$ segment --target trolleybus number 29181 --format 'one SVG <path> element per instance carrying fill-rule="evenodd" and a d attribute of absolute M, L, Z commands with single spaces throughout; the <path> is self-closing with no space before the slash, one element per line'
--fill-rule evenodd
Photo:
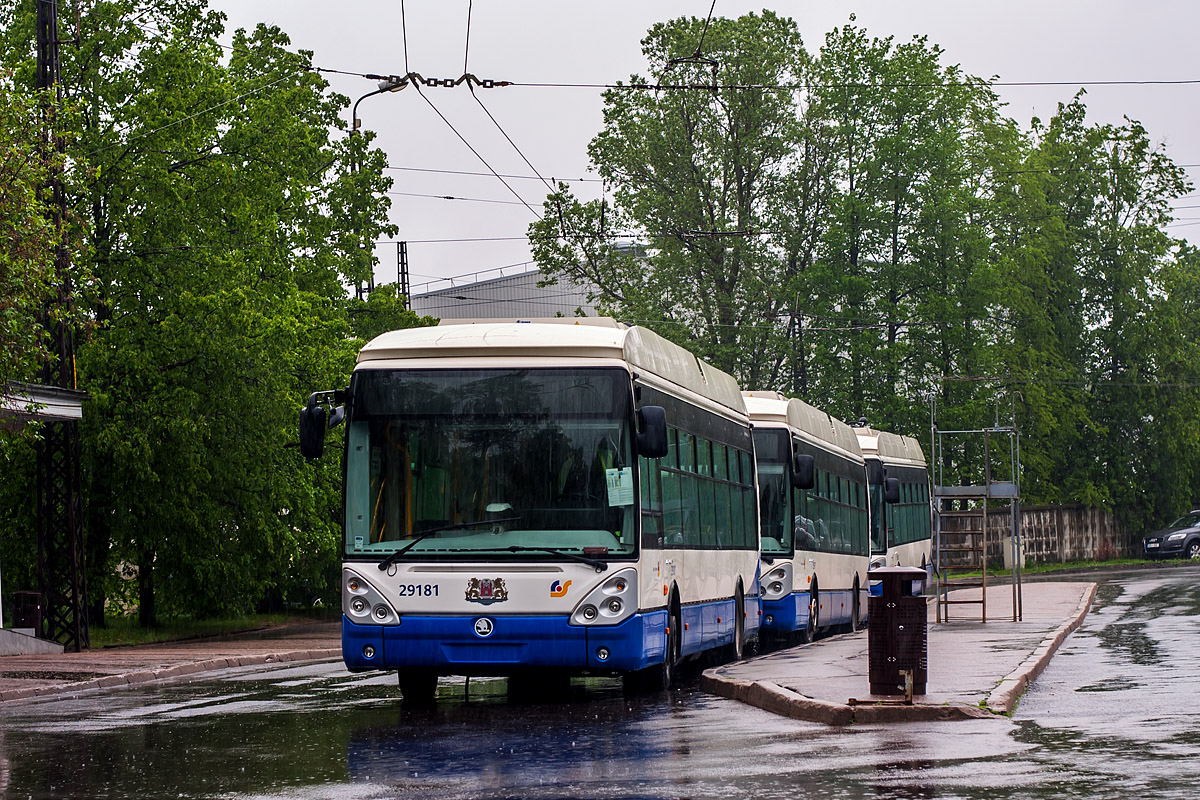
<path fill-rule="evenodd" d="M 439 588 L 437 584 L 400 584 L 398 587 L 398 593 L 399 597 L 435 597 L 439 596 Z"/>

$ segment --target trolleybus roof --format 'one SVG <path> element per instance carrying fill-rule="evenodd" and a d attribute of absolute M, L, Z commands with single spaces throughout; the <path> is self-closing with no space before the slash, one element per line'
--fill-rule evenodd
<path fill-rule="evenodd" d="M 877 457 L 886 463 L 911 465 L 926 468 L 926 463 L 922 450 L 916 439 L 885 431 L 880 431 L 867 427 L 855 428 L 864 457 Z"/>
<path fill-rule="evenodd" d="M 587 318 L 553 318 L 522 320 L 443 320 L 436 326 L 391 331 L 378 336 L 363 347 L 358 356 L 358 365 L 384 360 L 439 359 L 477 356 L 607 359 L 623 360 L 636 369 L 650 373 L 745 415 L 746 409 L 736 379 L 646 328 L 626 325 L 610 318 L 591 317 Z"/>
<path fill-rule="evenodd" d="M 861 457 L 859 441 L 851 427 L 843 422 L 797 398 L 789 398 L 781 393 L 773 391 L 746 391 L 743 395 L 750 417 L 756 421 L 771 421 L 788 424 L 793 428 L 843 451 Z"/>

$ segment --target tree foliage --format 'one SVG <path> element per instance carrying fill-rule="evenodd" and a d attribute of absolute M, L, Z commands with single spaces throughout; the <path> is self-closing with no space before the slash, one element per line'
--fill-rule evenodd
<path fill-rule="evenodd" d="M 51 359 L 44 331 L 43 315 L 52 302 L 56 287 L 54 254 L 60 235 L 53 223 L 43 194 L 55 165 L 47 161 L 47 154 L 38 135 L 38 106 L 32 94 L 23 93 L 0 76 L 0 386 L 11 380 L 33 380 L 41 366 Z"/>
<path fill-rule="evenodd" d="M 603 309 L 683 341 L 751 387 L 780 389 L 848 418 L 927 439 L 932 408 L 943 429 L 980 428 L 1015 415 L 1022 437 L 1024 501 L 1079 502 L 1113 508 L 1137 527 L 1151 525 L 1192 502 L 1200 486 L 1200 452 L 1179 442 L 1194 442 L 1198 418 L 1194 342 L 1179 333 L 1194 320 L 1196 254 L 1167 235 L 1171 201 L 1191 189 L 1181 171 L 1138 123 L 1090 124 L 1081 93 L 1049 119 L 1022 126 L 1008 117 L 989 83 L 944 63 L 943 51 L 920 36 L 905 42 L 871 37 L 853 22 L 829 33 L 817 51 L 807 51 L 792 21 L 766 12 L 729 20 L 678 19 L 652 27 L 642 45 L 650 77 L 631 76 L 630 84 L 656 84 L 660 89 L 615 88 L 606 92 L 604 126 L 589 148 L 594 167 L 611 189 L 613 203 L 579 202 L 561 185 L 530 230 L 535 257 L 545 272 L 593 284 Z M 982 453 L 945 457 L 946 479 L 978 480 Z"/>
<path fill-rule="evenodd" d="M 345 386 L 358 346 L 346 286 L 364 279 L 373 265 L 365 244 L 389 233 L 384 159 L 367 136 L 336 137 L 348 99 L 330 92 L 305 51 L 294 51 L 282 30 L 264 25 L 235 32 L 229 52 L 217 44 L 225 21 L 201 0 L 110 0 L 80 5 L 80 42 L 62 50 L 62 87 L 81 113 L 71 157 L 89 171 L 70 200 L 87 221 L 94 284 L 89 309 L 96 329 L 77 353 L 82 388 L 89 393 L 82 430 L 86 480 L 89 583 L 96 615 L 105 597 L 135 602 L 147 624 L 160 613 L 212 615 L 244 611 L 257 605 L 336 598 L 340 469 L 335 458 L 307 465 L 296 448 L 296 413 L 311 390 Z M 4 57 L 18 76 L 29 76 L 33 1 L 6 11 Z M 391 313 L 388 323 L 421 324 L 422 320 Z M 59 3 L 63 19 L 75 17 L 73 3 Z"/>

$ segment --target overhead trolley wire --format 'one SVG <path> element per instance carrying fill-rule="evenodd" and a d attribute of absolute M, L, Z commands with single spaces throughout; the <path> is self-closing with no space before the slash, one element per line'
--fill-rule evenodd
<path fill-rule="evenodd" d="M 492 173 L 444 169 L 392 166 L 388 166 L 383 169 L 392 170 L 468 176 L 495 177 Z M 559 181 L 568 183 L 579 182 L 591 182 L 604 183 L 602 178 L 561 178 L 551 175 L 549 179 L 553 182 Z M 504 174 L 500 176 L 509 179 L 545 181 L 541 175 L 525 175 Z"/>
<path fill-rule="evenodd" d="M 826 83 L 806 82 L 771 84 L 724 84 L 623 82 L 611 83 L 571 83 L 510 81 L 506 85 L 525 88 L 552 88 L 653 91 L 702 90 L 810 90 L 824 88 L 857 88 L 861 89 L 880 88 L 942 88 L 961 87 L 968 88 L 989 87 L 1075 87 L 1098 86 L 1177 86 L 1200 85 L 1200 79 L 1162 80 L 1054 81 L 992 81 L 978 79 L 974 80 L 938 82 L 830 82 Z"/>
<path fill-rule="evenodd" d="M 422 90 L 420 81 L 414 80 L 410 83 L 422 98 L 450 129 L 489 171 L 494 176 L 536 217 L 541 218 L 540 213 L 529 204 L 491 165 L 478 151 L 458 130 L 431 100 L 425 94 Z M 405 67 L 407 76 L 412 74 L 408 67 L 407 56 L 407 41 L 405 7 L 404 0 L 401 4 L 402 24 L 402 34 L 405 45 Z M 468 81 L 468 87 L 473 85 Z"/>
<path fill-rule="evenodd" d="M 440 195 L 398 191 L 389 191 L 385 192 L 389 195 L 446 200 L 451 201 L 460 201 L 499 204 L 518 205 L 525 205 L 524 203 L 516 201 L 467 197 L 461 197 L 449 195 Z"/>

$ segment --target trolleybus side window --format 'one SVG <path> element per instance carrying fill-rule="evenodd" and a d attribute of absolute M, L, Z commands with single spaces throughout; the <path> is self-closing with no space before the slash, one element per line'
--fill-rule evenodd
<path fill-rule="evenodd" d="M 663 547 L 663 500 L 660 479 L 661 474 L 660 459 L 649 459 L 639 456 L 642 538 L 643 547 L 659 548 Z"/>

